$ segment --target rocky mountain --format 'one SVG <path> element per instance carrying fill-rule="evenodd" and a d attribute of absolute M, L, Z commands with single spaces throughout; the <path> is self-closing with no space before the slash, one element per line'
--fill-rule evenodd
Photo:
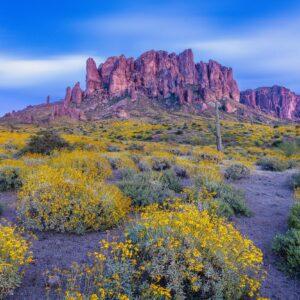
<path fill-rule="evenodd" d="M 88 58 L 86 65 L 86 88 L 82 90 L 78 81 L 73 88 L 67 87 L 64 99 L 51 104 L 48 96 L 46 103 L 38 106 L 30 106 L 21 111 L 7 114 L 1 119 L 6 121 L 13 120 L 24 122 L 47 121 L 66 116 L 76 120 L 93 120 L 113 116 L 125 118 L 130 117 L 133 109 L 140 105 L 158 105 L 162 108 L 174 111 L 179 110 L 199 114 L 209 109 L 214 101 L 221 101 L 224 111 L 231 113 L 240 111 L 240 102 L 254 109 L 258 109 L 279 118 L 286 119 L 299 119 L 300 111 L 299 97 L 287 89 L 279 87 L 265 88 L 250 90 L 240 93 L 238 86 L 233 77 L 232 69 L 221 65 L 215 61 L 211 60 L 207 63 L 203 62 L 195 63 L 193 53 L 190 48 L 178 54 L 152 50 L 144 53 L 136 59 L 132 58 L 127 58 L 123 55 L 111 57 L 97 67 L 96 63 L 92 58 Z M 146 111 L 147 107 L 141 107 Z"/>
<path fill-rule="evenodd" d="M 243 104 L 250 106 L 250 107 L 259 109 L 266 113 L 270 114 L 281 119 L 300 119 L 300 96 L 295 94 L 295 93 L 284 87 L 279 86 L 275 86 L 271 87 L 263 87 L 252 90 L 251 89 L 241 92 L 240 101 Z"/>

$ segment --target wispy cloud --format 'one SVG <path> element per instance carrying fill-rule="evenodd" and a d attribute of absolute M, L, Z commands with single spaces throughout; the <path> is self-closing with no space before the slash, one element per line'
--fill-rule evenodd
<path fill-rule="evenodd" d="M 88 56 L 89 55 L 70 55 L 53 57 L 49 57 L 38 59 L 28 58 L 24 58 L 2 55 L 0 53 L 0 87 L 11 88 L 16 87 L 20 88 L 21 87 L 36 86 L 50 82 L 62 80 L 64 81 L 73 79 L 78 80 L 84 76 L 85 68 L 85 62 Z M 102 58 L 97 58 L 98 63 L 102 61 Z"/>
<path fill-rule="evenodd" d="M 116 45 L 124 51 L 137 53 L 136 49 L 143 49 L 158 48 L 177 51 L 187 48 L 193 48 L 196 59 L 203 60 L 214 59 L 234 68 L 236 77 L 242 89 L 265 85 L 280 84 L 285 85 L 300 92 L 300 51 L 300 22 L 297 14 L 282 15 L 282 17 L 276 19 L 272 18 L 260 20 L 255 19 L 251 22 L 233 27 L 223 26 L 217 20 L 199 16 L 195 17 L 188 17 L 184 14 L 169 14 L 161 15 L 128 13 L 120 15 L 103 16 L 84 21 L 76 26 L 77 30 L 81 31 L 95 39 L 104 40 L 108 37 L 112 40 L 122 41 Z M 129 42 L 129 51 L 127 47 Z"/>
<path fill-rule="evenodd" d="M 206 52 L 206 55 L 230 65 L 233 66 L 238 76 L 239 82 L 242 83 L 242 87 L 253 87 L 253 85 L 259 85 L 284 84 L 293 89 L 300 91 L 300 53 L 298 49 L 300 49 L 300 38 L 299 34 L 300 22 L 298 18 L 286 20 L 281 19 L 275 20 L 261 24 L 257 23 L 256 29 L 250 26 L 242 29 L 238 28 L 222 38 L 215 38 L 197 39 L 189 44 L 191 48 Z"/>

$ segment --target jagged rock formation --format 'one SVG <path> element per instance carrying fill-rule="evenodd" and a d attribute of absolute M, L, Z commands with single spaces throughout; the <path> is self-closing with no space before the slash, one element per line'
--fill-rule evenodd
<path fill-rule="evenodd" d="M 67 87 L 64 99 L 54 103 L 50 103 L 50 96 L 47 100 L 45 105 L 31 106 L 21 111 L 8 114 L 1 119 L 7 120 L 14 119 L 28 123 L 39 119 L 40 113 L 45 121 L 65 116 L 78 120 L 90 120 L 113 116 L 125 118 L 130 117 L 133 102 L 138 105 L 157 104 L 166 109 L 180 109 L 187 112 L 201 113 L 210 108 L 211 102 L 220 101 L 225 111 L 229 113 L 240 111 L 239 101 L 252 109 L 258 109 L 279 118 L 295 120 L 300 119 L 300 97 L 283 87 L 261 88 L 240 93 L 238 86 L 233 77 L 232 69 L 221 65 L 215 61 L 211 60 L 207 63 L 201 62 L 195 64 L 192 50 L 188 49 L 179 54 L 151 50 L 144 53 L 136 59 L 132 58 L 127 58 L 123 55 L 111 57 L 97 67 L 96 63 L 93 58 L 88 58 L 86 65 L 86 88 L 83 92 L 78 81 L 73 88 Z M 39 113 L 34 110 L 38 108 Z M 145 112 L 148 107 L 144 107 Z"/>
<path fill-rule="evenodd" d="M 240 102 L 253 108 L 259 109 L 266 113 L 271 114 L 276 117 L 283 119 L 296 119 L 300 117 L 300 96 L 296 95 L 295 93 L 284 87 L 278 86 L 274 86 L 272 87 L 264 87 L 253 90 L 250 89 L 243 92 L 241 92 L 241 97 Z"/>
<path fill-rule="evenodd" d="M 201 104 L 206 101 L 214 101 L 224 99 L 231 99 L 239 102 L 239 90 L 236 82 L 233 78 L 232 69 L 224 67 L 216 62 L 210 60 L 208 64 L 202 62 L 195 64 L 192 51 L 189 49 L 178 55 L 174 53 L 170 54 L 164 51 L 149 51 L 141 55 L 138 59 L 128 58 L 122 55 L 118 57 L 110 57 L 104 63 L 100 65 L 96 73 L 96 65 L 92 58 L 89 58 L 87 62 L 87 80 L 86 95 L 88 96 L 99 90 L 109 98 L 129 96 L 133 101 L 140 97 L 147 97 L 153 99 L 167 100 L 171 98 L 180 105 L 196 103 Z"/>

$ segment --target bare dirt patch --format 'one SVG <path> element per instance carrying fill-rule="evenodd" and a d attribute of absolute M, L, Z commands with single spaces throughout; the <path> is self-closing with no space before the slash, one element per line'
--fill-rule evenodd
<path fill-rule="evenodd" d="M 276 267 L 279 258 L 272 252 L 272 241 L 275 235 L 279 233 L 285 233 L 287 229 L 287 220 L 291 206 L 293 205 L 293 195 L 291 190 L 288 186 L 288 181 L 293 171 L 277 172 L 272 172 L 255 170 L 249 179 L 244 179 L 234 184 L 236 187 L 245 191 L 247 204 L 254 214 L 251 218 L 242 217 L 233 219 L 236 226 L 242 233 L 250 238 L 264 253 L 264 265 L 268 274 L 261 291 L 262 295 L 271 299 L 277 299 L 300 300 L 300 281 L 296 279 L 287 276 Z"/>

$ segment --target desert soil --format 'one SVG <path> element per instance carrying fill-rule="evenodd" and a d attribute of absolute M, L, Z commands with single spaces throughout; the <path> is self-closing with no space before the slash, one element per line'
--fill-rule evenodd
<path fill-rule="evenodd" d="M 267 277 L 263 284 L 261 292 L 262 296 L 272 299 L 289 300 L 300 300 L 300 281 L 296 279 L 287 276 L 276 267 L 279 258 L 272 252 L 272 241 L 275 235 L 279 233 L 285 233 L 287 229 L 287 220 L 293 201 L 293 195 L 291 190 L 288 186 L 288 181 L 293 171 L 277 172 L 272 172 L 257 170 L 252 173 L 250 178 L 241 180 L 233 185 L 245 191 L 247 204 L 252 211 L 254 215 L 249 218 L 243 217 L 234 219 L 236 226 L 244 235 L 249 237 L 263 252 L 264 256 L 264 266 L 267 273 Z"/>
<path fill-rule="evenodd" d="M 272 251 L 271 246 L 272 240 L 277 233 L 284 233 L 287 229 L 287 218 L 291 207 L 293 203 L 293 197 L 292 192 L 289 188 L 287 182 L 291 175 L 291 171 L 281 172 L 269 172 L 257 170 L 252 173 L 250 178 L 241 180 L 233 185 L 245 191 L 248 207 L 253 211 L 253 216 L 249 218 L 245 217 L 237 218 L 233 220 L 237 227 L 244 235 L 249 237 L 264 252 L 264 265 L 268 275 L 262 287 L 261 295 L 271 299 L 294 300 L 300 300 L 300 281 L 289 277 L 277 269 L 276 264 L 278 258 Z M 37 239 L 33 243 L 33 251 L 35 260 L 26 271 L 22 284 L 9 299 L 24 300 L 26 299 L 35 300 L 47 299 L 44 291 L 45 283 L 44 275 L 45 271 L 53 269 L 55 267 L 66 268 L 74 261 L 80 263 L 88 261 L 87 253 L 92 252 L 97 249 L 99 241 L 104 238 L 112 239 L 120 234 L 121 227 L 114 230 L 103 232 L 89 233 L 82 236 L 68 234 L 46 233 L 37 233 Z M 3 217 L 11 222 L 16 222 L 15 206 L 16 200 L 16 193 L 0 193 L 0 201 L 5 207 Z"/>

